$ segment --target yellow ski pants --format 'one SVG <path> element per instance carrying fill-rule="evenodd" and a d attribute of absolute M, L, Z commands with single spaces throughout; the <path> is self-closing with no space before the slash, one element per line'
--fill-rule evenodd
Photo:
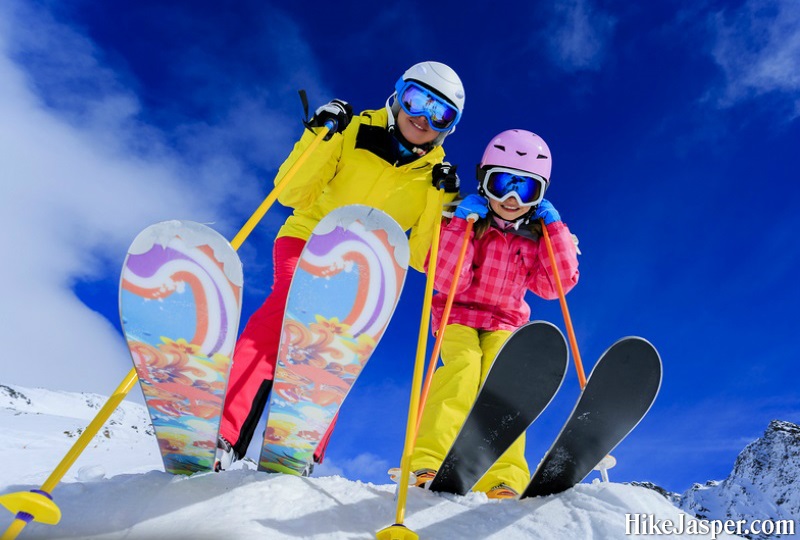
<path fill-rule="evenodd" d="M 489 331 L 478 330 L 458 324 L 448 325 L 442 344 L 441 354 L 443 365 L 438 368 L 434 374 L 421 421 L 411 462 L 411 471 L 427 468 L 438 470 L 464 422 L 476 398 L 480 388 L 498 351 L 511 333 L 505 330 Z M 524 432 L 478 482 L 472 490 L 486 492 L 502 482 L 520 493 L 530 480 L 530 472 L 524 455 L 525 437 Z"/>

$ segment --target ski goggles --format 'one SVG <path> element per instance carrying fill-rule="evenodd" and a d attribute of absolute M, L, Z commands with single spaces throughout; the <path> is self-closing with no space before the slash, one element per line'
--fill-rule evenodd
<path fill-rule="evenodd" d="M 481 184 L 483 190 L 488 197 L 502 203 L 511 197 L 515 198 L 521 207 L 530 207 L 538 205 L 543 199 L 548 181 L 543 177 L 535 174 L 502 167 L 492 167 L 481 170 L 482 177 Z"/>
<path fill-rule="evenodd" d="M 456 107 L 432 91 L 414 82 L 407 82 L 400 79 L 396 87 L 398 104 L 410 116 L 425 116 L 433 130 L 441 132 L 450 130 L 459 120 L 461 113 Z"/>

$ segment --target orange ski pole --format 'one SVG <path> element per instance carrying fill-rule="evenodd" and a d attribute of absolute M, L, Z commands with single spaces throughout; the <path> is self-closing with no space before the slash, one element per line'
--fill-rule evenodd
<path fill-rule="evenodd" d="M 547 228 L 543 219 L 540 219 L 543 233 L 555 280 L 561 307 L 572 351 L 581 388 L 582 390 L 586 384 L 586 379 L 573 327 L 566 301 L 558 270 L 554 252 Z"/>
<path fill-rule="evenodd" d="M 568 333 L 570 343 L 574 358 L 581 389 L 582 391 L 586 385 L 586 379 L 573 327 L 569 313 L 554 254 L 548 231 L 542 218 L 540 220 L 549 256 L 553 270 L 565 323 Z M 617 462 L 613 456 L 608 455 L 594 468 L 600 472 L 604 483 L 609 481 L 607 470 L 615 466 Z"/>

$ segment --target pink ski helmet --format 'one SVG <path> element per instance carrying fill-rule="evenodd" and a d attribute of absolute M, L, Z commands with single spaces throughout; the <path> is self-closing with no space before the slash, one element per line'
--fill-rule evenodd
<path fill-rule="evenodd" d="M 511 129 L 503 132 L 495 136 L 486 148 L 479 166 L 479 170 L 494 166 L 505 167 L 539 175 L 549 182 L 551 172 L 552 162 L 550 150 L 545 141 L 539 136 L 529 131 L 517 129 Z"/>

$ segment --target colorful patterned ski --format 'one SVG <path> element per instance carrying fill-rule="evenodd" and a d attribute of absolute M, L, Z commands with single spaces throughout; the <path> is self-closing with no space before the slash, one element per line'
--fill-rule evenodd
<path fill-rule="evenodd" d="M 293 279 L 286 308 L 274 384 L 271 394 L 264 444 L 259 461 L 259 470 L 303 475 L 312 461 L 315 450 L 349 391 L 380 340 L 393 314 L 404 284 L 409 258 L 409 248 L 405 233 L 391 217 L 379 210 L 360 205 L 352 205 L 336 209 L 320 221 L 304 249 Z"/>
<path fill-rule="evenodd" d="M 235 251 L 221 235 L 204 225 L 188 221 L 168 221 L 149 226 L 135 238 L 128 252 L 122 271 L 120 290 L 120 314 L 125 335 L 156 434 L 166 471 L 173 474 L 187 474 L 211 470 L 215 455 L 216 441 L 233 349 L 236 341 L 240 314 L 243 277 L 241 263 Z"/>

